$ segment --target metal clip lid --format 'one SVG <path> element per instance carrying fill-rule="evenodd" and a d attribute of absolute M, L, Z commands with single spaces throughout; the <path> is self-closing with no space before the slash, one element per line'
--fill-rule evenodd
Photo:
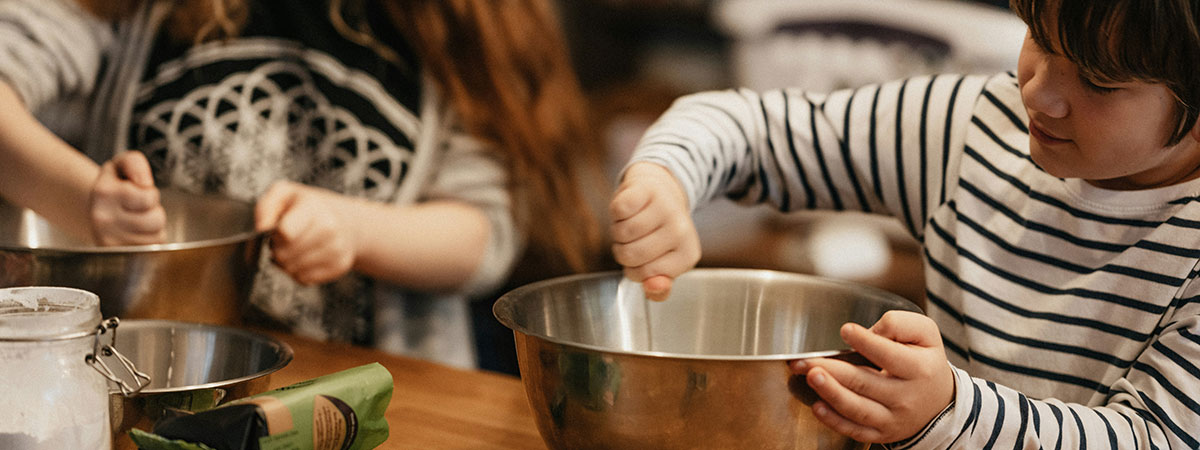
<path fill-rule="evenodd" d="M 149 375 L 137 370 L 132 361 L 115 349 L 116 330 L 119 325 L 119 320 L 116 316 L 103 320 L 94 333 L 93 352 L 85 356 L 85 361 L 108 380 L 118 385 L 123 395 L 127 397 L 136 394 L 150 384 L 151 379 Z M 137 385 L 131 387 L 126 381 L 118 377 L 98 355 L 115 357 L 133 378 L 133 382 Z M 102 345 L 100 336 L 111 329 L 112 331 L 108 344 Z"/>

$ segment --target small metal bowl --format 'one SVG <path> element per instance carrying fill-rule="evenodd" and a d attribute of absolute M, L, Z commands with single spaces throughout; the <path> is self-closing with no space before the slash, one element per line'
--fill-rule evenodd
<path fill-rule="evenodd" d="M 798 274 L 746 269 L 696 269 L 677 278 L 668 300 L 654 303 L 641 297 L 617 295 L 621 273 L 613 272 L 563 277 L 527 285 L 502 296 L 493 307 L 499 321 L 514 331 L 520 372 L 541 434 L 551 449 L 614 449 L 637 448 L 674 449 L 851 449 L 868 447 L 827 429 L 811 413 L 812 393 L 800 378 L 792 376 L 786 361 L 823 356 L 845 357 L 850 350 L 840 337 L 840 326 L 848 321 L 870 326 L 889 310 L 921 311 L 916 305 L 900 296 L 866 286 Z"/>
<path fill-rule="evenodd" d="M 114 449 L 136 449 L 126 432 L 133 427 L 150 432 L 155 421 L 174 411 L 202 411 L 227 401 L 267 391 L 270 375 L 289 364 L 293 358 L 293 351 L 287 344 L 269 336 L 234 328 L 163 320 L 122 320 L 116 331 L 114 348 L 129 359 L 138 370 L 150 376 L 151 383 L 135 395 L 126 397 L 114 384 L 110 390 L 110 416 L 112 425 Z M 119 377 L 130 383 L 134 381 L 127 373 L 118 373 Z"/>
<path fill-rule="evenodd" d="M 238 324 L 248 303 L 250 284 L 258 270 L 261 247 L 265 234 L 254 231 L 254 204 L 213 195 L 194 194 L 172 189 L 162 189 L 160 198 L 166 214 L 167 241 L 161 244 L 128 246 L 99 246 L 52 226 L 43 218 L 28 210 L 0 201 L 0 287 L 35 286 L 62 286 L 86 290 L 99 295 L 102 317 L 118 316 L 123 319 L 164 319 L 217 324 Z"/>

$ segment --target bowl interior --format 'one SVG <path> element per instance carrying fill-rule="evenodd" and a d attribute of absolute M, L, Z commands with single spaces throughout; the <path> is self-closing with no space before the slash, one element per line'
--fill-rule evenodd
<path fill-rule="evenodd" d="M 121 322 L 117 329 L 115 348 L 132 361 L 135 367 L 151 377 L 151 383 L 142 393 L 157 393 L 226 386 L 267 375 L 282 368 L 292 361 L 293 354 L 291 348 L 281 341 L 265 335 L 228 327 L 159 320 L 130 320 Z M 121 377 L 131 382 L 131 377 L 121 373 Z"/>
<path fill-rule="evenodd" d="M 663 302 L 648 301 L 639 295 L 617 295 L 620 273 L 612 272 L 558 278 L 524 286 L 501 297 L 493 309 L 498 320 L 515 331 L 557 342 L 606 352 L 637 353 L 705 359 L 790 359 L 849 349 L 838 334 L 842 324 L 852 321 L 869 327 L 888 310 L 921 311 L 914 303 L 895 294 L 865 286 L 804 275 L 761 270 L 737 269 L 694 269 L 675 280 L 670 298 Z"/>
<path fill-rule="evenodd" d="M 144 247 L 153 248 L 189 243 L 200 243 L 216 240 L 225 240 L 235 237 L 244 239 L 254 235 L 254 204 L 213 195 L 196 194 L 165 188 L 160 190 L 160 198 L 166 214 L 166 243 L 134 248 L 100 247 L 91 242 L 89 237 L 77 236 L 54 226 L 30 210 L 0 200 L 0 248 L 66 250 L 82 252 L 97 251 L 140 250 Z"/>

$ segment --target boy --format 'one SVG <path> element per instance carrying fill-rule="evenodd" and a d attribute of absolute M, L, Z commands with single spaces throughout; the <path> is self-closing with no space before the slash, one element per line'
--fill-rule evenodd
<path fill-rule="evenodd" d="M 1197 125 L 1200 85 L 1195 65 L 1200 59 L 1200 1 L 1012 0 L 1012 7 L 1029 26 L 1016 75 L 923 77 L 821 96 L 796 91 L 708 93 L 682 98 L 647 132 L 611 203 L 614 256 L 654 297 L 665 298 L 672 279 L 698 262 L 700 248 L 688 211 L 720 194 L 751 203 L 769 203 L 785 211 L 804 208 L 849 209 L 894 214 L 925 247 L 928 316 L 891 312 L 869 329 L 847 323 L 842 338 L 883 370 L 879 371 L 831 360 L 796 361 L 792 366 L 822 398 L 812 409 L 825 425 L 860 441 L 892 444 L 892 448 L 1199 448 L 1200 440 L 1200 246 L 1200 129 Z"/>

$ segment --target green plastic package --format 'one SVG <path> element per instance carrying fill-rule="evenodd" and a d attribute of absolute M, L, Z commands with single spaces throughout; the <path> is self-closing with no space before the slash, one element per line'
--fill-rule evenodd
<path fill-rule="evenodd" d="M 194 414 L 160 420 L 154 427 L 154 434 L 135 429 L 130 431 L 131 438 L 143 450 L 352 450 L 373 449 L 388 438 L 388 425 L 384 415 L 392 396 L 393 382 L 390 372 L 378 363 L 372 363 L 231 402 L 216 408 Z"/>

